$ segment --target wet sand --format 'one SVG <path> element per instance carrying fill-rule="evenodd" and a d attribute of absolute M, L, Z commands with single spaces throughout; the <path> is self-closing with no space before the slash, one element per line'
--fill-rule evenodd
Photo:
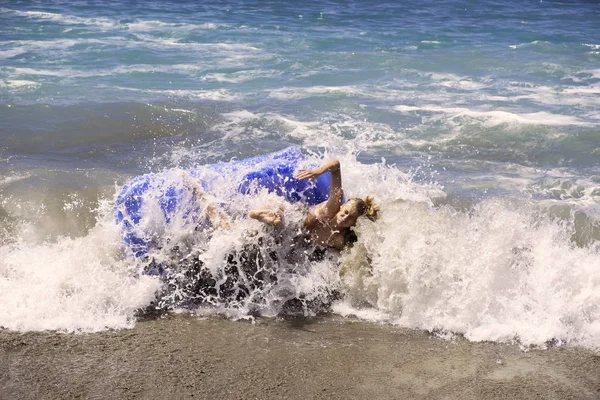
<path fill-rule="evenodd" d="M 136 324 L 135 329 L 89 334 L 34 333 L 0 332 L 0 399 L 361 399 L 600 399 L 600 354 L 583 349 L 566 347 L 524 352 L 516 346 L 488 343 L 472 343 L 462 339 L 446 341 L 421 332 L 338 318 L 307 320 L 262 320 L 256 323 L 230 321 L 216 318 L 202 319 L 180 315 Z"/>

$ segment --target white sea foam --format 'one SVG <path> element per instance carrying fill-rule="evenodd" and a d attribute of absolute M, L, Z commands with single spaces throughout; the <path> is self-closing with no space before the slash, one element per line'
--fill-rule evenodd
<path fill-rule="evenodd" d="M 471 340 L 516 341 L 524 345 L 544 346 L 547 341 L 556 339 L 595 348 L 600 348 L 599 324 L 600 254 L 597 248 L 573 248 L 569 238 L 569 230 L 563 224 L 540 218 L 527 204 L 518 205 L 497 200 L 481 203 L 469 215 L 443 208 L 437 209 L 423 203 L 384 201 L 382 219 L 375 224 L 366 223 L 359 225 L 360 239 L 372 261 L 372 273 L 353 253 L 347 256 L 343 278 L 350 296 L 346 301 L 363 306 L 368 305 L 388 314 L 388 320 L 403 326 L 461 333 Z M 378 312 L 375 319 L 381 320 Z"/>
<path fill-rule="evenodd" d="M 238 94 L 226 89 L 216 90 L 151 90 L 134 88 L 119 86 L 118 89 L 126 91 L 134 92 L 147 93 L 162 96 L 173 98 L 198 99 L 216 101 L 231 101 L 238 100 L 241 98 Z"/>
<path fill-rule="evenodd" d="M 589 105 L 594 106 L 600 104 L 597 94 L 600 88 L 595 82 L 585 86 L 574 86 L 568 85 L 554 86 L 534 85 L 524 82 L 510 82 L 510 84 L 506 89 L 511 95 L 505 99 L 513 102 L 521 100 L 532 100 L 540 104 L 559 105 L 567 104 L 572 105 L 585 106 Z M 593 71 L 582 71 L 586 73 L 593 73 Z"/>
<path fill-rule="evenodd" d="M 235 141 L 244 140 L 250 135 L 257 140 L 272 137 L 274 133 L 293 140 L 309 143 L 313 146 L 320 146 L 337 150 L 350 148 L 355 149 L 366 149 L 397 145 L 399 140 L 404 139 L 387 125 L 351 119 L 347 121 L 339 120 L 334 122 L 310 121 L 300 121 L 292 116 L 273 113 L 252 113 L 246 110 L 222 114 L 226 120 L 212 128 L 222 133 L 227 140 Z M 352 139 L 351 144 L 346 143 L 347 139 Z"/>
<path fill-rule="evenodd" d="M 238 52 L 247 52 L 245 51 L 255 52 L 260 50 L 259 48 L 253 45 L 245 43 L 226 43 L 222 42 L 212 43 L 190 42 L 185 42 L 175 38 L 159 38 L 149 35 L 141 35 L 136 35 L 147 44 L 160 47 L 170 46 L 179 47 L 184 47 L 191 50 L 213 50 L 217 49 L 221 51 Z"/>
<path fill-rule="evenodd" d="M 234 92 L 224 89 L 219 90 L 173 90 L 153 91 L 149 91 L 155 93 L 161 93 L 173 97 L 188 98 L 208 100 L 219 101 L 232 101 L 237 100 L 241 97 Z"/>
<path fill-rule="evenodd" d="M 204 67 L 197 64 L 193 65 L 189 64 L 173 65 L 135 64 L 130 65 L 95 69 L 80 70 L 67 67 L 62 67 L 58 69 L 12 68 L 5 68 L 8 75 L 12 77 L 32 76 L 50 76 L 64 78 L 98 77 L 105 76 L 114 76 L 122 74 L 143 73 L 184 73 L 189 75 L 196 76 Z"/>
<path fill-rule="evenodd" d="M 282 100 L 309 98 L 315 96 L 337 96 L 342 95 L 379 100 L 384 102 L 413 100 L 417 98 L 422 97 L 430 102 L 441 102 L 456 101 L 458 95 L 440 90 L 444 86 L 463 90 L 467 92 L 472 92 L 477 99 L 484 97 L 479 90 L 490 86 L 489 79 L 484 79 L 477 81 L 467 77 L 460 77 L 449 74 L 426 74 L 433 82 L 434 91 L 421 91 L 417 88 L 418 84 L 409 80 L 395 80 L 385 85 L 373 85 L 369 84 L 355 85 L 328 86 L 318 85 L 306 87 L 283 87 L 267 90 L 270 97 Z M 318 70 L 302 74 L 308 76 L 320 73 Z"/>
<path fill-rule="evenodd" d="M 70 25 L 89 25 L 108 29 L 116 26 L 117 22 L 112 19 L 103 17 L 91 18 L 87 18 L 48 12 L 34 11 L 29 11 L 7 10 L 10 12 L 18 16 L 20 16 L 44 20 L 48 20 L 59 23 Z"/>
<path fill-rule="evenodd" d="M 0 179 L 0 188 L 4 186 L 7 186 L 15 182 L 27 179 L 32 175 L 28 174 L 21 174 L 19 175 L 15 175 L 4 177 Z M 10 155 L 7 159 L 0 159 L 0 161 L 5 162 L 9 162 L 11 157 Z"/>
<path fill-rule="evenodd" d="M 28 80 L 20 80 L 12 79 L 8 80 L 0 81 L 0 88 L 12 89 L 27 90 L 35 89 L 41 86 L 41 84 L 37 82 Z"/>
<path fill-rule="evenodd" d="M 396 80 L 386 85 L 369 85 L 371 84 L 357 85 L 325 86 L 319 85 L 304 87 L 282 87 L 266 90 L 270 97 L 282 100 L 307 98 L 315 96 L 349 96 L 375 100 L 380 100 L 384 102 L 397 101 L 403 101 L 417 97 L 420 93 L 415 89 L 416 84 L 407 80 Z M 438 92 L 425 94 L 430 101 L 441 101 L 451 99 L 453 95 L 447 93 Z"/>
<path fill-rule="evenodd" d="M 56 76 L 60 77 L 69 76 L 72 71 L 71 69 L 51 70 L 44 69 L 22 68 L 15 68 L 12 70 L 14 75 L 26 75 L 49 76 Z"/>
<path fill-rule="evenodd" d="M 158 29 L 163 29 L 167 28 L 171 31 L 188 31 L 196 29 L 207 30 L 212 30 L 228 26 L 225 24 L 208 23 L 200 24 L 178 23 L 169 23 L 157 20 L 136 20 L 138 21 L 125 24 L 128 30 L 135 32 L 143 32 L 154 31 Z"/>
<path fill-rule="evenodd" d="M 569 94 L 573 94 L 577 95 L 581 94 L 586 95 L 593 95 L 596 100 L 598 100 L 598 99 L 597 95 L 600 94 L 600 85 L 589 85 L 591 86 L 583 87 L 568 87 L 563 89 L 562 93 Z"/>
<path fill-rule="evenodd" d="M 533 101 L 542 105 L 562 105 L 567 104 L 577 106 L 597 106 L 600 101 L 597 95 L 599 86 L 593 82 L 587 85 L 558 85 L 554 86 L 536 85 L 529 82 L 510 82 L 498 81 L 493 77 L 485 77 L 475 78 L 450 74 L 416 72 L 417 76 L 427 77 L 433 81 L 433 87 L 447 87 L 464 90 L 466 94 L 460 94 L 460 100 L 464 101 L 466 95 L 468 100 L 477 102 L 481 100 L 486 101 L 492 101 L 517 102 L 523 100 Z M 457 96 L 450 93 L 440 93 L 420 92 L 412 87 L 401 82 L 400 88 L 388 87 L 384 89 L 376 87 L 360 87 L 372 97 L 383 100 L 422 97 L 430 103 L 457 103 Z M 599 77 L 598 70 L 586 70 L 579 73 L 590 74 L 594 78 Z M 489 94 L 480 90 L 489 88 L 499 90 L 498 94 Z M 583 79 L 570 74 L 570 78 L 577 82 L 583 82 Z M 547 64 L 550 69 L 561 69 L 560 66 Z M 579 121 L 584 123 L 590 121 Z"/>
<path fill-rule="evenodd" d="M 190 110 L 177 108 L 173 108 L 169 110 L 171 111 L 186 114 L 193 114 L 194 112 Z"/>
<path fill-rule="evenodd" d="M 99 39 L 66 39 L 44 40 L 27 40 L 7 41 L 3 43 L 15 48 L 4 52 L 8 58 L 14 51 L 14 55 L 32 51 L 61 50 L 68 51 L 73 47 L 77 45 L 86 45 L 113 46 L 117 48 L 138 48 L 142 47 L 157 48 L 161 48 L 168 46 L 187 48 L 198 50 L 205 50 L 218 49 L 222 51 L 233 53 L 241 53 L 246 51 L 255 53 L 259 49 L 254 46 L 246 44 L 212 43 L 186 43 L 174 38 L 159 38 L 149 35 L 138 35 L 139 41 L 124 40 L 119 36 L 112 36 Z"/>
<path fill-rule="evenodd" d="M 590 48 L 594 50 L 600 50 L 600 44 L 584 44 L 582 45 Z"/>
<path fill-rule="evenodd" d="M 467 90 L 472 91 L 480 90 L 489 86 L 493 79 L 488 77 L 482 78 L 478 78 L 478 81 L 471 77 L 458 75 L 449 73 L 423 73 L 419 72 L 418 76 L 425 76 L 442 86 Z"/>
<path fill-rule="evenodd" d="M 491 111 L 482 111 L 456 107 L 444 107 L 432 105 L 420 106 L 407 106 L 402 105 L 394 107 L 396 110 L 402 112 L 408 112 L 421 111 L 444 114 L 451 119 L 459 117 L 470 117 L 483 120 L 489 126 L 507 123 L 534 124 L 539 125 L 568 125 L 593 126 L 593 123 L 582 121 L 576 117 L 572 116 L 554 114 L 542 111 L 533 113 L 527 113 L 519 114 L 506 111 L 495 110 Z"/>
<path fill-rule="evenodd" d="M 3 12 L 12 14 L 17 16 L 42 20 L 47 20 L 66 25 L 84 25 L 90 27 L 100 28 L 104 30 L 116 28 L 124 28 L 133 32 L 142 32 L 155 31 L 158 29 L 167 29 L 170 31 L 189 31 L 197 29 L 202 30 L 213 30 L 230 26 L 226 24 L 208 23 L 197 24 L 183 23 L 173 23 L 156 20 L 136 20 L 133 22 L 122 23 L 118 20 L 107 17 L 84 17 L 47 12 L 37 11 L 25 11 L 4 9 Z"/>
<path fill-rule="evenodd" d="M 509 45 L 510 48 L 514 49 L 523 48 L 541 45 L 551 45 L 552 43 L 545 41 L 535 40 L 535 41 L 513 45 Z"/>
<path fill-rule="evenodd" d="M 587 70 L 582 72 L 585 72 L 590 73 L 594 78 L 599 79 L 600 79 L 600 69 L 594 69 L 592 70 Z"/>
<path fill-rule="evenodd" d="M 282 71 L 272 70 L 250 70 L 246 71 L 242 71 L 231 73 L 211 73 L 205 74 L 202 78 L 203 81 L 212 81 L 228 83 L 241 83 L 256 79 L 265 78 L 275 78 L 282 75 Z"/>
<path fill-rule="evenodd" d="M 69 67 L 62 67 L 59 69 L 45 69 L 23 68 L 7 68 L 8 76 L 12 78 L 17 78 L 34 76 L 43 77 L 52 77 L 68 79 L 108 76 L 112 76 L 120 74 L 126 74 L 134 72 L 153 72 L 162 69 L 149 66 L 129 66 L 127 67 L 121 67 L 101 69 L 91 69 L 85 70 L 73 69 Z M 172 71 L 167 68 L 163 68 L 167 72 Z"/>
<path fill-rule="evenodd" d="M 270 97 L 282 100 L 305 98 L 317 95 L 339 94 L 354 95 L 364 95 L 368 93 L 364 90 L 353 86 L 313 86 L 309 87 L 289 88 L 286 87 L 275 89 L 269 91 L 269 97 Z"/>
<path fill-rule="evenodd" d="M 120 38 L 112 37 L 101 39 L 67 39 L 45 40 L 27 40 L 7 41 L 3 43 L 15 48 L 7 51 L 9 54 L 13 51 L 20 51 L 20 54 L 32 51 L 61 50 L 66 50 L 76 45 L 85 44 L 95 44 L 104 45 L 108 44 L 123 45 L 124 41 Z"/>
<path fill-rule="evenodd" d="M 0 51 L 0 58 L 9 58 L 14 57 L 18 55 L 23 54 L 27 52 L 27 50 L 20 48 L 12 48 L 12 49 Z"/>
<path fill-rule="evenodd" d="M 456 81 L 442 82 L 441 85 L 447 87 L 463 89 L 469 91 L 480 90 L 488 86 L 482 83 L 474 82 L 468 79 L 461 79 L 463 80 Z"/>
<path fill-rule="evenodd" d="M 135 277 L 132 261 L 122 258 L 119 234 L 114 222 L 110 203 L 108 218 L 97 226 L 85 237 L 73 239 L 62 237 L 53 242 L 42 242 L 34 240 L 36 227 L 23 223 L 17 228 L 17 241 L 0 246 L 0 302 L 5 309 L 0 317 L 0 326 L 16 331 L 43 330 L 52 330 L 88 332 L 117 328 L 131 327 L 134 323 L 133 312 L 139 307 L 147 305 L 160 285 L 156 279 L 147 276 Z"/>

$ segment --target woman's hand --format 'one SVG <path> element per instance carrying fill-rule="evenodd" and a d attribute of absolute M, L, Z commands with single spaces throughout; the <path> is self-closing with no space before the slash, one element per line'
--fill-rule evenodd
<path fill-rule="evenodd" d="M 307 179 L 311 181 L 314 181 L 317 177 L 321 175 L 321 173 L 319 169 L 302 169 L 296 174 L 295 178 L 301 180 L 305 180 Z"/>
<path fill-rule="evenodd" d="M 296 179 L 303 180 L 307 179 L 313 181 L 318 177 L 326 172 L 337 173 L 340 171 L 340 165 L 339 160 L 330 160 L 323 163 L 320 167 L 313 169 L 302 169 L 295 175 Z"/>

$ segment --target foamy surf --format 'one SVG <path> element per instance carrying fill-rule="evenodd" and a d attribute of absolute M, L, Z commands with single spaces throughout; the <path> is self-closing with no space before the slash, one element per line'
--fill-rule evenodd
<path fill-rule="evenodd" d="M 20 224 L 13 232 L 17 240 L 4 242 L 0 248 L 0 302 L 6 307 L 0 319 L 0 326 L 6 329 L 21 331 L 55 330 L 69 332 L 89 332 L 132 327 L 135 322 L 134 311 L 150 303 L 161 283 L 151 277 L 138 275 L 131 261 L 124 257 L 116 225 L 109 221 L 99 222 L 86 236 L 74 238 L 59 237 L 55 240 L 26 240 L 35 236 L 35 227 L 28 224 Z"/>
<path fill-rule="evenodd" d="M 536 205 L 525 199 L 489 199 L 462 211 L 444 203 L 445 193 L 438 184 L 415 182 L 415 176 L 383 163 L 364 165 L 352 153 L 336 154 L 342 160 L 344 185 L 348 196 L 374 195 L 383 210 L 378 222 L 360 221 L 356 229 L 360 242 L 339 256 L 312 259 L 306 254 L 289 254 L 303 214 L 302 208 L 288 206 L 286 226 L 279 232 L 244 217 L 247 210 L 266 204 L 280 204 L 282 200 L 266 192 L 253 196 L 231 195 L 237 186 L 234 178 L 222 180 L 221 192 L 233 218 L 231 231 L 198 231 L 185 224 L 170 224 L 167 230 L 158 227 L 162 217 L 152 221 L 163 242 L 149 256 L 167 267 L 167 273 L 162 279 L 144 274 L 150 260 L 133 258 L 121 241 L 110 201 L 103 203 L 97 225 L 83 237 L 30 242 L 19 240 L 2 245 L 2 303 L 9 306 L 0 321 L 0 325 L 13 330 L 93 331 L 131 327 L 140 308 L 182 309 L 202 315 L 223 314 L 233 318 L 247 318 L 252 315 L 275 316 L 287 311 L 312 315 L 329 310 L 345 315 L 432 331 L 463 335 L 470 340 L 512 342 L 543 347 L 549 343 L 566 343 L 598 348 L 600 273 L 600 250 L 594 241 L 583 247 L 573 243 L 575 212 L 559 218 L 543 206 Z M 19 226 L 15 237 L 35 237 L 26 229 L 36 229 L 25 225 Z M 212 282 L 201 281 L 200 270 L 211 274 Z M 317 163 L 322 157 L 311 156 L 309 161 Z M 180 175 L 170 175 L 176 185 Z"/>
<path fill-rule="evenodd" d="M 346 268 L 344 280 L 349 281 L 349 300 L 366 303 L 385 313 L 388 321 L 403 326 L 445 332 L 461 333 L 470 340 L 512 342 L 527 345 L 545 346 L 550 342 L 569 343 L 598 348 L 599 315 L 597 306 L 600 277 L 597 266 L 600 260 L 597 246 L 578 248 L 572 244 L 573 220 L 558 220 L 522 201 L 515 202 L 494 200 L 481 203 L 465 214 L 448 207 L 436 208 L 417 203 L 403 202 L 387 209 L 379 226 L 362 234 L 361 238 L 372 259 L 372 272 L 364 271 L 365 265 Z M 348 254 L 349 264 L 354 265 L 352 254 Z"/>

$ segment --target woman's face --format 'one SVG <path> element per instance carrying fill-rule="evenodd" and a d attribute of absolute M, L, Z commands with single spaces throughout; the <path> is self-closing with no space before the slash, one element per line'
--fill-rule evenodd
<path fill-rule="evenodd" d="M 355 225 L 358 217 L 358 212 L 352 201 L 350 201 L 341 206 L 340 210 L 336 215 L 336 224 L 338 227 L 347 228 L 351 227 Z"/>

